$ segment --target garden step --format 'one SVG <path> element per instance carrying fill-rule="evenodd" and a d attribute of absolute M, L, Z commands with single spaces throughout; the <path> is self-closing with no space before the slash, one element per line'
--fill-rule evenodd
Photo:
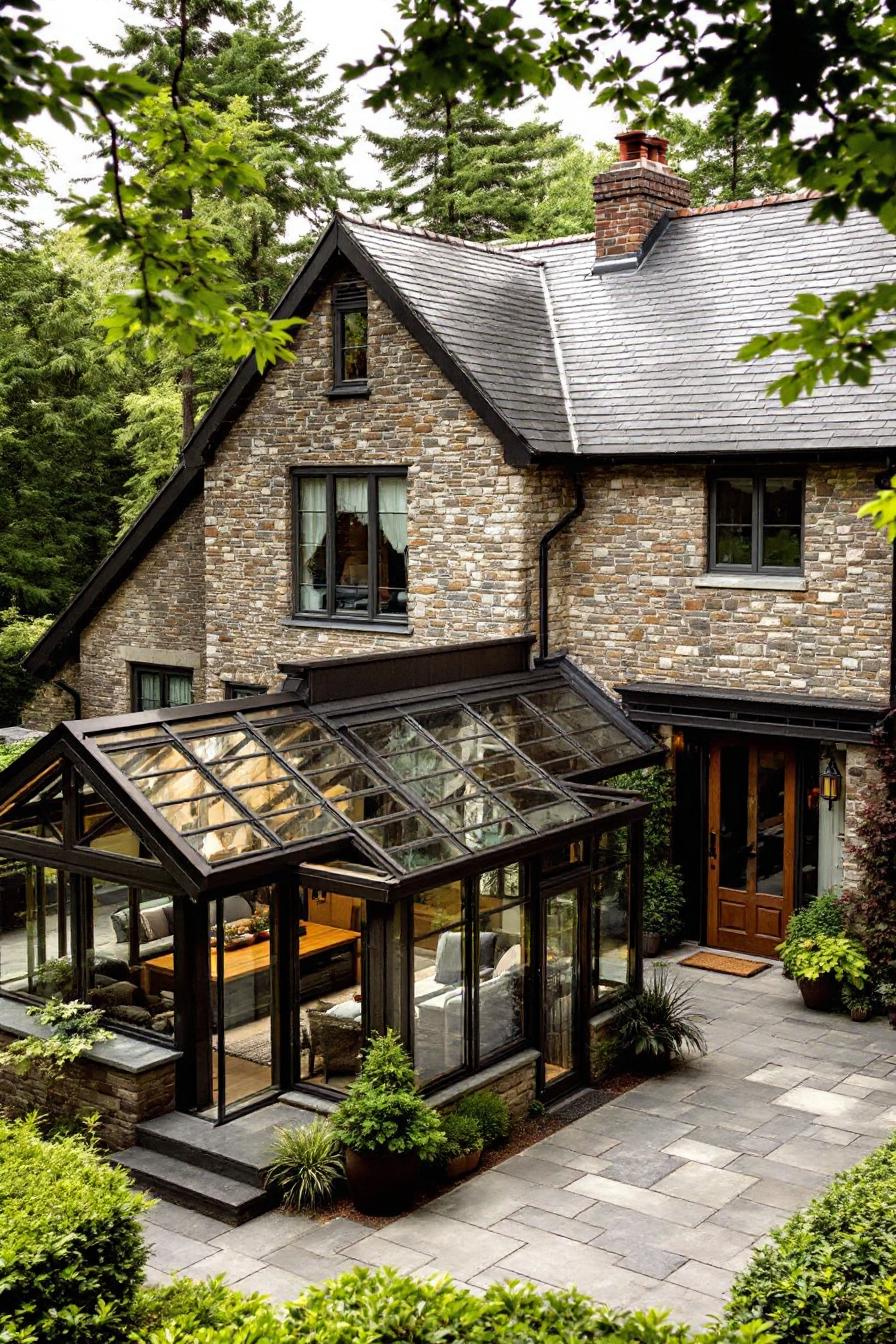
<path fill-rule="evenodd" d="M 274 1207 L 277 1202 L 276 1196 L 245 1182 L 204 1169 L 170 1156 L 142 1147 L 134 1147 L 113 1154 L 111 1160 L 126 1170 L 139 1188 L 179 1205 L 234 1226 L 239 1225 Z"/>
<path fill-rule="evenodd" d="M 142 1147 L 209 1171 L 262 1189 L 267 1168 L 271 1162 L 276 1128 L 291 1128 L 308 1124 L 315 1116 L 297 1107 L 276 1103 L 217 1126 L 201 1117 L 173 1111 L 137 1125 L 137 1142 Z"/>

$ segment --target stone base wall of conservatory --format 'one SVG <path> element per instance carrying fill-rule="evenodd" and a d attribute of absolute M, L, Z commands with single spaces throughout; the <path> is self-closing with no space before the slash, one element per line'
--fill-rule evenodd
<path fill-rule="evenodd" d="M 536 1066 L 540 1056 L 536 1049 L 526 1049 L 434 1093 L 427 1099 L 433 1108 L 439 1111 L 453 1107 L 464 1095 L 486 1089 L 502 1096 L 508 1105 L 512 1121 L 518 1123 L 527 1117 L 530 1104 L 535 1099 L 537 1086 Z"/>
<path fill-rule="evenodd" d="M 0 1093 L 3 1097 L 3 1110 L 16 1117 L 35 1111 L 53 1120 L 97 1114 L 97 1139 L 112 1151 L 127 1148 L 135 1142 L 137 1124 L 175 1108 L 175 1066 L 179 1053 L 118 1034 L 113 1041 L 100 1043 L 51 1081 L 35 1066 L 23 1075 L 9 1067 L 0 1066 Z M 0 1048 L 25 1035 L 45 1034 L 28 1016 L 25 1004 L 4 999 L 0 1001 Z"/>

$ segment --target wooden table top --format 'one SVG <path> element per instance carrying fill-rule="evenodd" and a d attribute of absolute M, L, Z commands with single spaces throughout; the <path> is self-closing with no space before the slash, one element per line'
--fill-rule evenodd
<path fill-rule="evenodd" d="M 299 939 L 299 962 L 310 956 L 336 948 L 356 945 L 361 940 L 360 932 L 304 921 L 306 931 Z M 225 951 L 225 981 L 264 970 L 270 964 L 270 942 L 266 940 L 247 946 Z M 144 966 L 173 975 L 175 957 L 172 953 L 145 961 Z M 212 981 L 217 978 L 217 957 L 212 953 L 210 960 L 210 972 Z"/>

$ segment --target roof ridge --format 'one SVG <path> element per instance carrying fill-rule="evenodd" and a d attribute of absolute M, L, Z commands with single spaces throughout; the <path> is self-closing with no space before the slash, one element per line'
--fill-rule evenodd
<path fill-rule="evenodd" d="M 764 197 L 753 198 L 705 206 L 684 208 L 672 213 L 671 218 L 682 218 L 731 212 L 739 210 L 760 208 L 819 199 L 824 193 L 810 189 L 804 189 L 796 192 L 772 194 Z"/>
<path fill-rule="evenodd" d="M 343 212 L 337 212 L 337 217 L 350 224 L 411 237 L 418 237 L 470 250 L 478 251 L 497 256 L 507 256 L 517 245 L 502 245 L 465 239 L 425 229 L 409 226 L 400 226 L 387 221 L 366 219 Z M 511 259 L 534 269 L 535 263 L 513 255 Z"/>
<path fill-rule="evenodd" d="M 588 242 L 593 243 L 595 236 L 593 230 L 592 232 L 561 236 L 538 240 L 530 240 L 503 245 L 501 251 L 518 251 L 559 246 L 572 243 Z"/>

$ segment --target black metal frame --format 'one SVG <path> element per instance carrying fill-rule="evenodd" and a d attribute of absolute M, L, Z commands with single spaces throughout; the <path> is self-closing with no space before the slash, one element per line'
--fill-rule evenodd
<path fill-rule="evenodd" d="M 140 689 L 140 674 L 146 672 L 159 675 L 162 680 L 162 689 L 163 702 L 159 709 L 190 707 L 171 704 L 167 696 L 168 681 L 171 676 L 189 677 L 192 692 L 194 680 L 194 669 L 190 667 L 180 667 L 147 663 L 131 663 L 130 668 L 131 702 L 134 713 L 147 712 L 141 701 Z"/>
<path fill-rule="evenodd" d="M 362 379 L 349 379 L 345 377 L 344 361 L 345 339 L 345 319 L 347 315 L 360 312 L 367 318 L 368 304 L 366 287 L 361 280 L 354 282 L 344 282 L 334 285 L 332 293 L 333 375 L 333 386 L 329 395 L 356 396 L 366 395 L 369 389 L 367 372 Z M 365 365 L 367 365 L 369 350 L 369 328 L 365 345 Z"/>
<path fill-rule="evenodd" d="M 742 469 L 714 470 L 707 477 L 709 527 L 707 569 L 712 573 L 737 575 L 798 576 L 803 574 L 805 530 L 805 470 L 795 470 L 787 474 L 800 481 L 800 564 L 796 567 L 764 565 L 760 562 L 764 527 L 764 482 L 781 474 L 780 470 L 770 467 L 765 468 L 749 466 Z M 720 481 L 743 478 L 752 480 L 751 562 L 748 566 L 720 563 L 717 558 L 717 488 Z"/>
<path fill-rule="evenodd" d="M 391 466 L 371 468 L 342 468 L 301 466 L 292 469 L 293 528 L 293 612 L 295 618 L 328 624 L 334 621 L 365 626 L 382 624 L 400 629 L 407 627 L 408 613 L 378 612 L 377 607 L 379 478 L 407 477 L 407 466 Z M 367 611 L 362 613 L 336 608 L 336 481 L 338 477 L 367 478 L 368 538 L 368 580 Z M 326 485 L 326 522 L 325 543 L 326 565 L 326 607 L 322 610 L 304 610 L 301 606 L 300 548 L 301 544 L 301 481 L 306 478 L 324 478 Z"/>

